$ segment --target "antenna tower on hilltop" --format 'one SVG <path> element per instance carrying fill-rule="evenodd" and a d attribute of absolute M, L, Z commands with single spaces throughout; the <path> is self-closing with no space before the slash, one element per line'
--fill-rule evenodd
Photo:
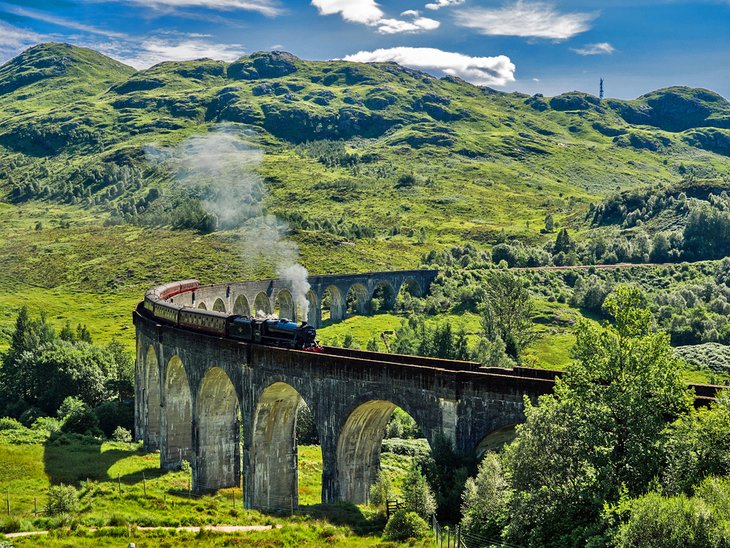
<path fill-rule="evenodd" d="M 601 101 L 604 97 L 604 82 L 603 78 L 600 79 L 599 92 L 599 98 Z"/>

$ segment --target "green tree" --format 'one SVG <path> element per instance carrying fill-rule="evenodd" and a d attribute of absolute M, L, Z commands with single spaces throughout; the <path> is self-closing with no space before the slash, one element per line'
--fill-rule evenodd
<path fill-rule="evenodd" d="M 544 220 L 545 228 L 545 232 L 550 233 L 554 232 L 555 226 L 554 220 L 552 214 L 547 214 Z"/>
<path fill-rule="evenodd" d="M 570 237 L 567 228 L 561 228 L 558 232 L 556 236 L 555 242 L 553 248 L 553 254 L 556 255 L 562 252 L 563 253 L 567 254 L 575 250 L 575 245 Z"/>
<path fill-rule="evenodd" d="M 586 321 L 579 325 L 573 355 L 576 361 L 556 383 L 554 394 L 540 397 L 537 407 L 526 401 L 526 423 L 517 427 L 518 437 L 507 449 L 505 463 L 515 492 L 508 532 L 511 539 L 524 544 L 569 545 L 585 543 L 597 521 L 604 503 L 616 501 L 623 489 L 631 496 L 643 493 L 651 481 L 661 473 L 667 425 L 691 409 L 692 397 L 680 376 L 680 364 L 674 356 L 666 334 L 653 331 L 652 316 L 640 291 L 635 288 L 621 287 L 606 299 L 604 310 L 614 323 L 602 327 Z"/>
<path fill-rule="evenodd" d="M 413 462 L 403 482 L 402 488 L 405 510 L 408 512 L 414 512 L 422 518 L 429 520 L 436 510 L 436 501 L 433 493 L 426 479 L 417 463 Z"/>
<path fill-rule="evenodd" d="M 477 476 L 467 480 L 462 497 L 462 512 L 463 518 L 461 522 L 462 529 L 467 533 L 480 535 L 492 539 L 500 538 L 503 529 L 507 522 L 509 509 L 509 502 L 511 494 L 509 485 L 504 475 L 499 456 L 492 452 L 488 452 L 479 465 Z"/>
<path fill-rule="evenodd" d="M 675 494 L 684 492 L 690 494 L 693 488 L 705 478 L 712 475 L 721 476 L 730 474 L 730 395 L 727 391 L 719 395 L 718 401 L 712 404 L 710 408 L 702 408 L 691 414 L 682 417 L 672 425 L 666 447 L 668 455 L 668 463 L 662 478 L 662 482 L 668 492 Z"/>
<path fill-rule="evenodd" d="M 493 342 L 498 338 L 504 342 L 507 355 L 518 360 L 525 349 L 536 337 L 535 329 L 532 321 L 533 309 L 532 302 L 529 293 L 521 279 L 506 271 L 495 271 L 488 277 L 485 292 L 485 300 L 482 310 L 482 324 L 485 338 Z"/>

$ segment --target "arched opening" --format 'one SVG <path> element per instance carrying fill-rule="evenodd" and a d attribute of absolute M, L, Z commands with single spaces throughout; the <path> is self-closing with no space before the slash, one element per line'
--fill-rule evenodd
<path fill-rule="evenodd" d="M 366 287 L 361 284 L 353 284 L 348 291 L 346 299 L 346 316 L 357 315 L 364 315 L 367 311 L 367 300 L 368 296 Z"/>
<path fill-rule="evenodd" d="M 282 288 L 277 295 L 274 308 L 274 313 L 280 318 L 284 318 L 292 320 L 296 320 L 296 313 L 293 298 L 291 294 L 288 290 Z"/>
<path fill-rule="evenodd" d="M 335 286 L 328 286 L 324 291 L 321 304 L 321 318 L 322 322 L 330 321 L 339 321 L 345 318 L 345 304 L 341 291 Z"/>
<path fill-rule="evenodd" d="M 395 291 L 392 285 L 386 281 L 381 281 L 376 285 L 371 298 L 370 305 L 370 311 L 373 313 L 382 313 L 394 310 L 395 307 L 396 297 Z"/>
<path fill-rule="evenodd" d="M 207 306 L 206 306 L 205 302 L 201 301 L 197 307 L 198 309 L 207 310 Z"/>
<path fill-rule="evenodd" d="M 236 315 L 247 316 L 251 316 L 251 312 L 248 300 L 244 295 L 239 295 L 236 299 L 234 303 L 233 314 Z"/>
<path fill-rule="evenodd" d="M 251 495 L 253 507 L 266 510 L 288 510 L 299 505 L 298 474 L 297 416 L 301 409 L 302 399 L 298 392 L 291 386 L 283 382 L 276 382 L 267 387 L 260 396 L 254 416 L 252 445 L 249 458 L 253 488 Z"/>
<path fill-rule="evenodd" d="M 220 298 L 218 298 L 214 303 L 213 307 L 213 311 L 219 312 L 226 313 L 226 307 L 224 301 Z"/>
<path fill-rule="evenodd" d="M 272 315 L 271 304 L 269 297 L 265 293 L 261 292 L 255 297 L 254 304 L 254 309 L 255 315 Z"/>
<path fill-rule="evenodd" d="M 183 460 L 190 460 L 192 443 L 192 399 L 187 376 L 184 366 L 179 357 L 175 356 L 168 362 L 165 383 L 165 444 L 161 456 L 163 468 L 171 468 L 179 466 Z"/>
<path fill-rule="evenodd" d="M 357 504 L 368 503 L 370 487 L 376 481 L 380 466 L 383 440 L 397 406 L 391 402 L 383 400 L 372 400 L 358 406 L 349 416 L 339 436 L 337 448 L 337 469 L 340 499 Z M 410 420 L 409 427 L 415 428 L 416 437 L 422 437 L 421 432 L 407 413 L 401 410 L 401 414 Z"/>
<path fill-rule="evenodd" d="M 412 303 L 413 299 L 421 297 L 422 293 L 420 285 L 412 278 L 407 278 L 401 285 L 398 293 L 396 297 L 396 306 L 398 310 L 412 310 L 413 308 Z"/>
<path fill-rule="evenodd" d="M 487 435 L 481 440 L 476 449 L 476 456 L 480 460 L 488 451 L 499 452 L 503 449 L 505 445 L 513 441 L 516 437 L 516 424 L 511 424 L 498 429 Z"/>
<path fill-rule="evenodd" d="M 241 456 L 240 411 L 237 395 L 233 384 L 223 369 L 216 367 L 207 371 L 201 383 L 196 403 L 197 429 L 197 447 L 196 462 L 193 468 L 193 479 L 196 492 L 212 490 L 239 485 Z"/>
<path fill-rule="evenodd" d="M 151 345 L 148 349 L 145 362 L 146 368 L 146 434 L 144 442 L 146 450 L 155 450 L 159 448 L 160 434 L 160 415 L 161 397 L 160 393 L 161 389 L 160 383 L 159 366 L 155 350 Z"/>

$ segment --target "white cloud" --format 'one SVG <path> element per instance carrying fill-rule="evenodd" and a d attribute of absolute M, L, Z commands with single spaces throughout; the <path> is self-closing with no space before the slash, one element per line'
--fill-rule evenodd
<path fill-rule="evenodd" d="M 363 24 L 376 28 L 378 33 L 383 34 L 409 33 L 435 29 L 440 26 L 440 22 L 430 18 L 422 17 L 417 10 L 407 10 L 401 13 L 401 17 L 410 17 L 410 20 L 397 19 L 384 17 L 384 13 L 374 0 L 311 0 L 312 5 L 316 7 L 321 15 L 328 15 L 339 14 L 345 21 Z"/>
<path fill-rule="evenodd" d="M 395 62 L 404 66 L 418 69 L 431 70 L 458 77 L 477 85 L 487 85 L 502 86 L 515 80 L 514 75 L 516 68 L 508 56 L 484 57 L 473 57 L 458 53 L 444 51 L 434 48 L 394 47 L 396 48 L 379 49 L 372 51 L 362 51 L 345 57 L 344 60 L 363 63 L 372 62 Z"/>
<path fill-rule="evenodd" d="M 368 25 L 373 25 L 383 18 L 384 14 L 377 4 L 374 0 L 312 0 L 311 4 L 316 7 L 321 15 L 327 15 L 340 14 L 344 20 Z"/>
<path fill-rule="evenodd" d="M 154 9 L 163 10 L 182 8 L 204 8 L 227 11 L 236 10 L 252 11 L 260 13 L 267 16 L 274 16 L 282 14 L 282 9 L 278 7 L 279 3 L 274 0 L 112 0 L 131 4 L 135 4 Z"/>
<path fill-rule="evenodd" d="M 102 52 L 138 69 L 144 69 L 163 61 L 181 61 L 205 58 L 227 61 L 236 60 L 244 54 L 243 46 L 239 44 L 223 44 L 213 43 L 193 38 L 170 39 L 158 37 L 142 38 L 136 47 L 130 43 L 121 43 L 99 44 L 95 46 Z"/>
<path fill-rule="evenodd" d="M 466 27 L 475 29 L 482 34 L 488 35 L 542 38 L 557 40 L 565 40 L 590 29 L 590 24 L 598 15 L 594 13 L 559 13 L 552 4 L 546 2 L 518 0 L 513 4 L 509 4 L 499 8 L 481 8 L 465 9 L 457 12 L 456 17 L 457 24 Z"/>
<path fill-rule="evenodd" d="M 40 34 L 14 26 L 1 20 L 0 21 L 0 47 L 4 50 L 19 50 L 42 41 L 45 37 Z"/>
<path fill-rule="evenodd" d="M 434 30 L 440 26 L 440 22 L 436 20 L 420 16 L 419 12 L 415 10 L 408 10 L 401 13 L 401 16 L 411 17 L 411 20 L 387 19 L 382 19 L 377 22 L 377 31 L 382 34 L 408 33 L 417 32 L 425 30 Z"/>
<path fill-rule="evenodd" d="M 587 44 L 580 48 L 572 48 L 572 52 L 573 51 L 581 55 L 589 56 L 590 55 L 609 55 L 615 52 L 615 48 L 611 44 L 607 42 L 600 42 L 602 43 Z"/>
<path fill-rule="evenodd" d="M 454 5 L 458 5 L 463 4 L 465 0 L 437 0 L 433 3 L 429 3 L 425 5 L 426 8 L 432 10 L 437 10 L 443 7 L 448 7 Z"/>

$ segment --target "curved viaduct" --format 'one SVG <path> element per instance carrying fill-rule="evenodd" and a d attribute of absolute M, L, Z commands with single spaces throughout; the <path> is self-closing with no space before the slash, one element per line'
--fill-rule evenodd
<path fill-rule="evenodd" d="M 278 311 L 279 316 L 294 320 L 305 319 L 315 327 L 321 327 L 323 303 L 327 305 L 331 320 L 338 321 L 345 318 L 349 296 L 356 313 L 366 313 L 377 291 L 382 297 L 384 308 L 392 308 L 399 293 L 406 288 L 414 295 L 423 296 L 439 272 L 434 270 L 411 270 L 358 274 L 313 276 L 308 278 L 309 288 L 306 292 L 307 310 L 303 311 L 295 302 L 295 293 L 291 280 L 273 279 L 206 286 L 178 295 L 173 301 L 190 307 L 248 316 L 261 312 L 268 315 Z"/>
<path fill-rule="evenodd" d="M 386 426 L 396 405 L 409 413 L 431 444 L 442 433 L 461 451 L 472 452 L 489 436 L 524 420 L 523 400 L 553 391 L 555 372 L 520 368 L 510 370 L 479 368 L 479 364 L 327 347 L 322 354 L 244 343 L 220 335 L 182 327 L 169 319 L 171 310 L 197 315 L 200 327 L 225 320 L 227 313 L 193 309 L 195 301 L 235 303 L 235 296 L 261 288 L 270 288 L 269 299 L 285 288 L 285 282 L 270 281 L 184 289 L 168 296 L 153 289 L 133 314 L 137 337 L 135 426 L 137 439 L 143 439 L 146 450 L 160 450 L 161 468 L 172 468 L 187 458 L 192 464 L 194 490 L 198 492 L 243 485 L 246 508 L 269 509 L 290 508 L 298 504 L 296 417 L 300 402 L 305 402 L 313 415 L 322 448 L 322 502 L 348 501 L 363 504 L 379 469 L 380 448 Z M 419 271 L 421 278 L 411 272 L 312 278 L 315 296 L 335 281 L 342 290 L 356 282 L 373 289 L 383 279 L 404 283 L 408 276 L 427 284 L 435 277 L 434 272 Z"/>

